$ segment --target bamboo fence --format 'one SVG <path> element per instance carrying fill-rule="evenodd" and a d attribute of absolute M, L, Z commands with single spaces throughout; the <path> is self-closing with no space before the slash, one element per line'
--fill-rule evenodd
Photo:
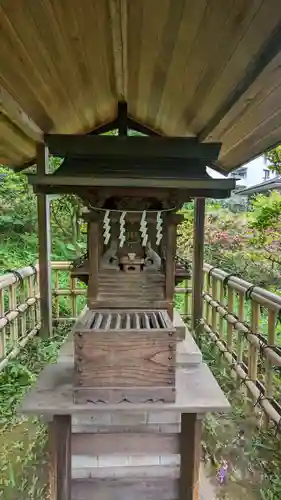
<path fill-rule="evenodd" d="M 40 318 L 40 314 L 38 276 L 38 266 L 30 266 L 10 272 L 0 277 L 0 372 L 5 368 L 10 360 L 16 357 L 22 348 L 37 334 L 41 327 Z"/>
<path fill-rule="evenodd" d="M 281 363 L 281 342 L 278 346 L 278 331 L 281 338 L 281 297 L 217 268 L 204 263 L 203 315 L 201 329 L 217 347 L 229 365 L 230 373 L 245 386 L 254 406 L 258 406 L 264 411 L 266 424 L 273 421 L 277 428 L 281 428 L 281 399 L 279 395 Z M 0 279 L 0 371 L 4 369 L 10 359 L 16 357 L 21 348 L 40 331 L 40 317 L 38 275 L 38 268 L 30 266 L 1 276 Z M 71 262 L 52 262 L 53 324 L 70 319 L 74 321 L 85 304 L 86 298 L 86 287 L 70 274 Z M 186 281 L 176 288 L 176 294 L 181 296 L 183 318 L 190 319 L 192 309 L 191 282 Z"/>
<path fill-rule="evenodd" d="M 281 399 L 280 394 L 281 376 L 281 297 L 220 269 L 204 263 L 203 314 L 201 327 L 203 331 L 217 347 L 229 366 L 230 372 L 233 377 L 247 388 L 247 394 L 251 399 L 254 407 L 258 406 L 263 410 L 265 418 L 265 425 L 272 421 L 277 429 L 281 430 Z M 188 320 L 191 315 L 191 290 L 188 283 L 184 283 L 182 288 L 175 291 L 185 296 L 183 314 Z M 278 332 L 280 336 L 280 343 L 278 337 Z"/>

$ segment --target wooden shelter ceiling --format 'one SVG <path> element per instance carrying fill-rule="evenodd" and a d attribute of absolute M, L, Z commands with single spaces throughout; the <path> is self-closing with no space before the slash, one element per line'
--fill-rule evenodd
<path fill-rule="evenodd" d="M 127 101 L 129 117 L 164 135 L 197 137 L 201 141 L 222 142 L 221 152 L 215 167 L 227 172 L 281 141 L 281 0 L 46 0 L 0 0 L 0 163 L 18 167 L 34 158 L 37 142 L 41 141 L 44 133 L 86 133 L 116 118 L 118 101 Z"/>

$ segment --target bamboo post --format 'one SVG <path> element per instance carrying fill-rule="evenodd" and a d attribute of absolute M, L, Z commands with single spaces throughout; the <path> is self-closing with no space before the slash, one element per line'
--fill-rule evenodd
<path fill-rule="evenodd" d="M 244 337 L 243 332 L 239 331 L 238 330 L 237 351 L 237 362 L 240 363 L 243 361 L 244 347 Z M 239 299 L 238 308 L 238 316 L 241 323 L 244 323 L 245 317 L 245 298 L 244 294 L 240 292 L 238 295 Z"/>
<path fill-rule="evenodd" d="M 213 300 L 217 300 L 218 290 L 218 282 L 216 278 L 212 277 L 212 296 Z M 215 332 L 217 331 L 217 312 L 215 307 L 212 307 L 212 331 Z"/>
<path fill-rule="evenodd" d="M 4 327 L 0 329 L 0 359 L 5 358 L 6 354 L 6 328 Z M 4 292 L 1 288 L 0 290 L 0 317 L 3 317 L 4 315 L 5 310 L 4 307 Z"/>
<path fill-rule="evenodd" d="M 8 297 L 9 311 L 15 311 L 17 306 L 16 301 L 16 284 L 13 284 L 9 286 L 8 291 Z M 18 337 L 18 319 L 14 319 L 10 324 L 10 338 L 14 347 Z"/>
<path fill-rule="evenodd" d="M 29 308 L 28 312 L 29 318 L 29 329 L 33 329 L 35 327 L 36 321 L 36 311 L 35 313 L 36 303 L 34 306 Z M 27 281 L 28 298 L 35 296 L 35 292 L 33 284 L 33 276 L 28 276 Z"/>
<path fill-rule="evenodd" d="M 208 272 L 205 276 L 206 278 L 206 291 L 209 295 L 211 292 L 211 276 Z M 209 303 L 207 301 L 206 306 L 206 322 L 209 326 L 210 323 L 210 321 L 211 311 L 212 309 Z"/>
<path fill-rule="evenodd" d="M 273 396 L 273 365 L 271 360 L 267 357 L 265 361 L 265 397 L 270 400 Z M 276 329 L 275 327 L 276 323 L 276 317 L 277 315 L 275 311 L 268 309 L 268 344 L 271 346 L 275 345 Z M 269 417 L 265 412 L 265 426 L 268 427 L 269 423 Z"/>
<path fill-rule="evenodd" d="M 202 317 L 203 309 L 203 300 L 202 296 L 203 286 L 203 270 L 204 248 L 204 233 L 205 211 L 205 198 L 195 198 L 194 221 L 194 237 L 193 260 L 193 270 L 192 274 L 193 278 L 192 285 L 192 330 L 200 335 L 199 328 Z"/>
<path fill-rule="evenodd" d="M 27 326 L 27 311 L 28 310 L 24 311 L 22 315 L 19 316 L 20 331 L 20 335 L 21 337 L 25 335 L 26 334 Z M 23 304 L 25 303 L 26 297 L 26 280 L 24 280 L 19 294 L 20 298 L 20 303 Z"/>
<path fill-rule="evenodd" d="M 57 292 L 59 288 L 58 270 L 56 268 L 54 271 L 53 269 L 54 283 L 54 289 L 53 293 L 54 301 L 54 316 L 55 320 L 58 320 L 60 316 L 59 307 L 59 296 Z"/>
<path fill-rule="evenodd" d="M 75 318 L 77 317 L 77 303 L 76 284 L 76 279 L 71 277 L 70 273 L 69 275 L 70 279 L 71 298 L 71 303 L 72 317 Z"/>
<path fill-rule="evenodd" d="M 259 350 L 255 345 L 251 343 L 249 347 L 249 351 L 248 368 L 249 378 L 256 382 L 257 376 L 257 372 L 258 358 Z M 253 333 L 257 333 L 258 329 L 260 314 L 260 306 L 256 301 L 251 300 L 251 330 Z"/>
<path fill-rule="evenodd" d="M 222 339 L 224 336 L 224 321 L 223 316 L 219 315 L 219 337 Z M 224 306 L 224 290 L 223 283 L 224 282 L 220 281 L 220 296 L 219 301 L 222 306 L 223 308 Z"/>
<path fill-rule="evenodd" d="M 232 353 L 233 345 L 233 326 L 232 324 L 228 322 L 227 327 L 227 347 L 230 353 L 231 351 Z M 234 292 L 232 287 L 228 286 L 228 292 L 227 299 L 228 303 L 227 310 L 231 313 L 233 312 L 234 300 Z"/>
<path fill-rule="evenodd" d="M 184 281 L 184 286 L 186 290 L 184 296 L 184 313 L 187 317 L 189 314 L 189 294 L 188 290 L 189 286 L 189 281 L 187 280 Z"/>

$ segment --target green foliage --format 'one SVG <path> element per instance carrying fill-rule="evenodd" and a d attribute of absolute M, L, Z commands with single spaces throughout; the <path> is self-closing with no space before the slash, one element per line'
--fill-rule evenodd
<path fill-rule="evenodd" d="M 269 169 L 277 174 L 281 175 L 281 147 L 280 145 L 275 148 L 271 150 L 265 154 L 265 158 L 269 161 L 270 161 L 271 165 L 270 164 Z"/>
<path fill-rule="evenodd" d="M 32 383 L 36 380 L 38 374 L 47 363 L 51 363 L 55 361 L 59 349 L 65 337 L 66 329 L 62 327 L 55 332 L 54 338 L 43 340 L 38 337 L 34 338 L 32 342 L 28 343 L 15 360 L 10 361 L 5 371 L 0 374 L 1 391 L 0 402 L 0 500 L 34 500 L 47 498 L 46 492 L 47 476 L 47 466 L 45 453 L 46 445 L 46 428 L 36 419 L 26 418 L 17 414 L 19 404 Z"/>
<path fill-rule="evenodd" d="M 38 255 L 37 226 L 37 208 L 36 197 L 27 182 L 25 174 L 15 174 L 12 170 L 0 166 L 0 191 L 0 271 L 5 272 L 6 269 L 24 266 L 35 261 Z M 73 195 L 66 195 L 52 199 L 51 206 L 52 250 L 52 260 L 69 260 L 84 252 L 86 247 L 86 236 L 81 230 L 82 224 L 81 215 L 82 203 L 80 199 Z M 60 160 L 51 158 L 51 171 L 58 167 Z"/>
<path fill-rule="evenodd" d="M 265 196 L 261 194 L 257 195 L 255 199 L 252 203 L 252 219 L 250 225 L 252 228 L 256 229 L 261 232 L 267 229 L 280 228 L 281 226 L 281 194 L 275 191 L 268 196 Z"/>

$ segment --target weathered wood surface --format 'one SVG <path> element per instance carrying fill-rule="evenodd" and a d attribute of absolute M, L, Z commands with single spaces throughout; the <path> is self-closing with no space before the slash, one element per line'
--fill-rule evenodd
<path fill-rule="evenodd" d="M 141 404 L 145 405 L 149 403 L 154 404 L 160 403 L 162 404 L 173 403 L 175 400 L 174 379 L 171 375 L 171 385 L 164 385 L 160 386 L 154 385 L 149 386 L 117 387 L 113 386 L 107 387 L 78 386 L 74 385 L 73 390 L 74 401 L 78 404 L 85 404 L 89 403 L 94 405 L 99 404 L 110 405 L 127 403 L 133 405 Z"/>
<path fill-rule="evenodd" d="M 72 453 L 75 455 L 87 455 L 91 456 L 116 454 L 141 455 L 154 455 L 179 454 L 179 436 L 176 434 L 162 434 L 158 433 L 154 434 L 136 433 L 113 433 L 110 429 L 109 433 L 78 433 L 72 434 Z"/>
<path fill-rule="evenodd" d="M 106 411 L 111 411 L 126 412 L 130 411 L 138 413 L 145 410 L 172 412 L 176 411 L 190 413 L 205 413 L 211 411 L 228 411 L 230 406 L 209 369 L 205 364 L 190 369 L 176 368 L 176 399 L 174 403 L 158 403 L 134 404 L 126 403 L 106 405 Z M 20 411 L 25 414 L 49 415 L 54 414 L 73 414 L 99 412 L 104 412 L 105 408 L 105 404 L 75 404 L 73 400 L 73 387 L 74 371 L 73 360 L 63 362 L 45 367 L 39 376 L 37 381 L 24 400 L 20 407 Z"/>
<path fill-rule="evenodd" d="M 171 376 L 175 362 L 175 354 L 176 346 L 173 338 L 161 331 L 152 331 L 136 333 L 132 332 L 122 332 L 113 330 L 109 332 L 105 331 L 98 332 L 93 330 L 82 334 L 76 333 L 75 340 L 76 385 L 80 385 L 96 387 L 108 387 L 157 386 L 166 385 L 171 382 Z"/>

